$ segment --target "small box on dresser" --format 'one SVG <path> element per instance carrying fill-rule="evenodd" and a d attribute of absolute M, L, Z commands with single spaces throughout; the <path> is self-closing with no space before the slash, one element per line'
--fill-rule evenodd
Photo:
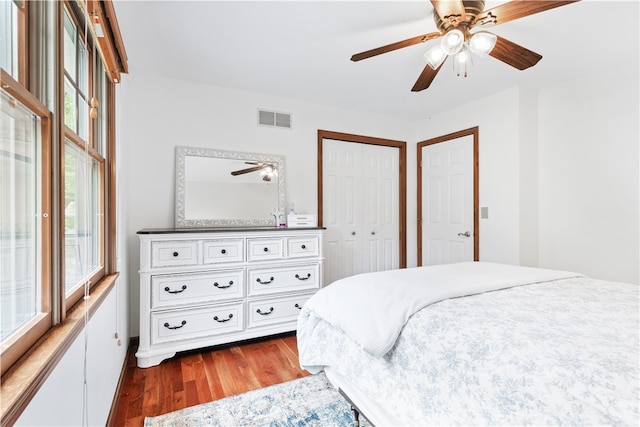
<path fill-rule="evenodd" d="M 317 227 L 317 216 L 312 214 L 288 214 L 287 217 L 287 226 L 292 228 L 305 227 Z"/>
<path fill-rule="evenodd" d="M 154 366 L 178 352 L 295 330 L 299 311 L 307 300 L 322 287 L 322 248 L 323 228 L 312 227 L 308 228 L 208 229 L 146 229 L 138 232 L 140 243 L 140 340 L 136 355 L 139 368 Z"/>

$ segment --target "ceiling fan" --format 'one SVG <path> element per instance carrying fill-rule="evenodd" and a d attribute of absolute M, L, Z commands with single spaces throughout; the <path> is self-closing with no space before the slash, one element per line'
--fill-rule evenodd
<path fill-rule="evenodd" d="M 244 162 L 245 164 L 254 166 L 244 169 L 233 171 L 232 170 L 231 175 L 236 176 L 249 173 L 258 171 L 262 171 L 261 176 L 264 181 L 271 181 L 271 180 L 277 169 L 275 165 L 271 163 L 255 162 Z"/>
<path fill-rule="evenodd" d="M 411 90 L 417 92 L 428 88 L 448 57 L 453 55 L 454 67 L 458 75 L 463 72 L 466 77 L 466 64 L 471 52 L 481 57 L 489 55 L 511 66 L 521 70 L 534 66 L 543 56 L 504 38 L 483 30 L 490 27 L 579 1 L 580 0 L 561 1 L 539 0 L 515 0 L 484 11 L 485 0 L 431 0 L 434 10 L 434 20 L 439 31 L 425 34 L 355 54 L 351 57 L 351 61 L 358 61 L 406 47 L 440 38 L 441 42 L 425 53 L 427 64 Z"/>

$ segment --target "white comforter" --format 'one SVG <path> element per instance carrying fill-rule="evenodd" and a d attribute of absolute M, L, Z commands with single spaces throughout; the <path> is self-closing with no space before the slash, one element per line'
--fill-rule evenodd
<path fill-rule="evenodd" d="M 608 282 L 582 277 L 575 277 L 480 293 L 468 297 L 447 299 L 419 310 L 409 318 L 394 346 L 382 357 L 374 357 L 341 330 L 317 316 L 314 301 L 301 318 L 298 333 L 298 346 L 301 366 L 313 372 L 329 367 L 370 400 L 375 408 L 383 408 L 395 425 L 618 425 L 623 426 L 640 425 L 640 314 L 638 285 Z M 377 301 L 375 316 L 386 321 L 370 320 L 385 330 L 390 308 L 385 309 L 387 302 Z M 354 302 L 366 312 L 373 287 Z M 345 298 L 341 295 L 329 293 L 319 298 L 328 298 L 331 307 Z M 332 319 L 344 326 L 346 320 Z M 359 316 L 355 313 L 349 313 L 351 320 Z M 365 416 L 370 408 L 361 407 Z M 405 273 L 412 277 L 418 271 Z"/>
<path fill-rule="evenodd" d="M 421 267 L 362 274 L 337 281 L 317 293 L 304 305 L 298 320 L 298 334 L 304 341 L 304 334 L 311 333 L 320 318 L 344 332 L 367 352 L 375 357 L 381 357 L 393 347 L 402 329 L 411 316 L 424 307 L 447 299 L 477 294 L 522 285 L 580 276 L 575 273 L 482 262 L 468 262 L 427 267 Z"/>

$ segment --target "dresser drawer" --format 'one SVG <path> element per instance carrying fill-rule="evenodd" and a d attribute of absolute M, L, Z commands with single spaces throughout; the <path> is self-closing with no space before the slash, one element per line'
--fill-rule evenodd
<path fill-rule="evenodd" d="M 151 309 L 193 303 L 201 303 L 209 301 L 217 301 L 241 298 L 244 296 L 244 270 L 235 270 L 190 274 L 160 275 L 152 276 L 151 280 L 152 286 L 151 292 L 152 300 Z"/>
<path fill-rule="evenodd" d="M 198 242 L 186 240 L 184 241 L 165 241 L 151 242 L 151 268 L 162 267 L 185 266 L 198 264 Z"/>
<path fill-rule="evenodd" d="M 247 239 L 248 253 L 248 261 L 262 261 L 282 259 L 284 258 L 284 242 L 282 238 L 278 238 L 274 239 Z"/>
<path fill-rule="evenodd" d="M 236 332 L 243 330 L 243 306 L 240 302 L 235 304 L 222 305 L 198 309 L 190 309 L 151 313 L 151 343 L 153 344 L 219 335 Z"/>
<path fill-rule="evenodd" d="M 289 297 L 265 299 L 261 300 L 250 300 L 248 304 L 248 328 L 256 327 L 266 325 L 291 321 L 296 321 L 302 307 L 306 301 L 310 298 L 312 294 L 307 294 Z"/>
<path fill-rule="evenodd" d="M 275 268 L 270 268 L 252 269 L 248 271 L 248 293 L 250 296 L 255 295 L 263 295 L 281 292 L 286 292 L 307 290 L 319 288 L 319 268 L 318 264 L 313 264 L 309 265 L 291 266 Z"/>
<path fill-rule="evenodd" d="M 243 239 L 221 239 L 219 240 L 209 240 L 203 242 L 203 260 L 204 264 L 208 264 L 234 262 L 240 262 L 244 261 L 244 250 Z"/>
<path fill-rule="evenodd" d="M 290 237 L 287 241 L 287 247 L 288 251 L 287 254 L 288 258 L 294 258 L 315 257 L 319 255 L 319 238 L 316 236 L 303 236 L 299 237 Z"/>

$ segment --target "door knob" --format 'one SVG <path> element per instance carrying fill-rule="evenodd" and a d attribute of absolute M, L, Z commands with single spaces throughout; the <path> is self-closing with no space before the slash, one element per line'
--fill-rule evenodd
<path fill-rule="evenodd" d="M 470 237 L 471 235 L 472 234 L 468 231 L 467 231 L 463 233 L 458 233 L 458 236 L 463 237 Z"/>
<path fill-rule="evenodd" d="M 353 231 L 352 230 L 351 235 L 356 235 L 356 233 L 357 232 Z"/>

